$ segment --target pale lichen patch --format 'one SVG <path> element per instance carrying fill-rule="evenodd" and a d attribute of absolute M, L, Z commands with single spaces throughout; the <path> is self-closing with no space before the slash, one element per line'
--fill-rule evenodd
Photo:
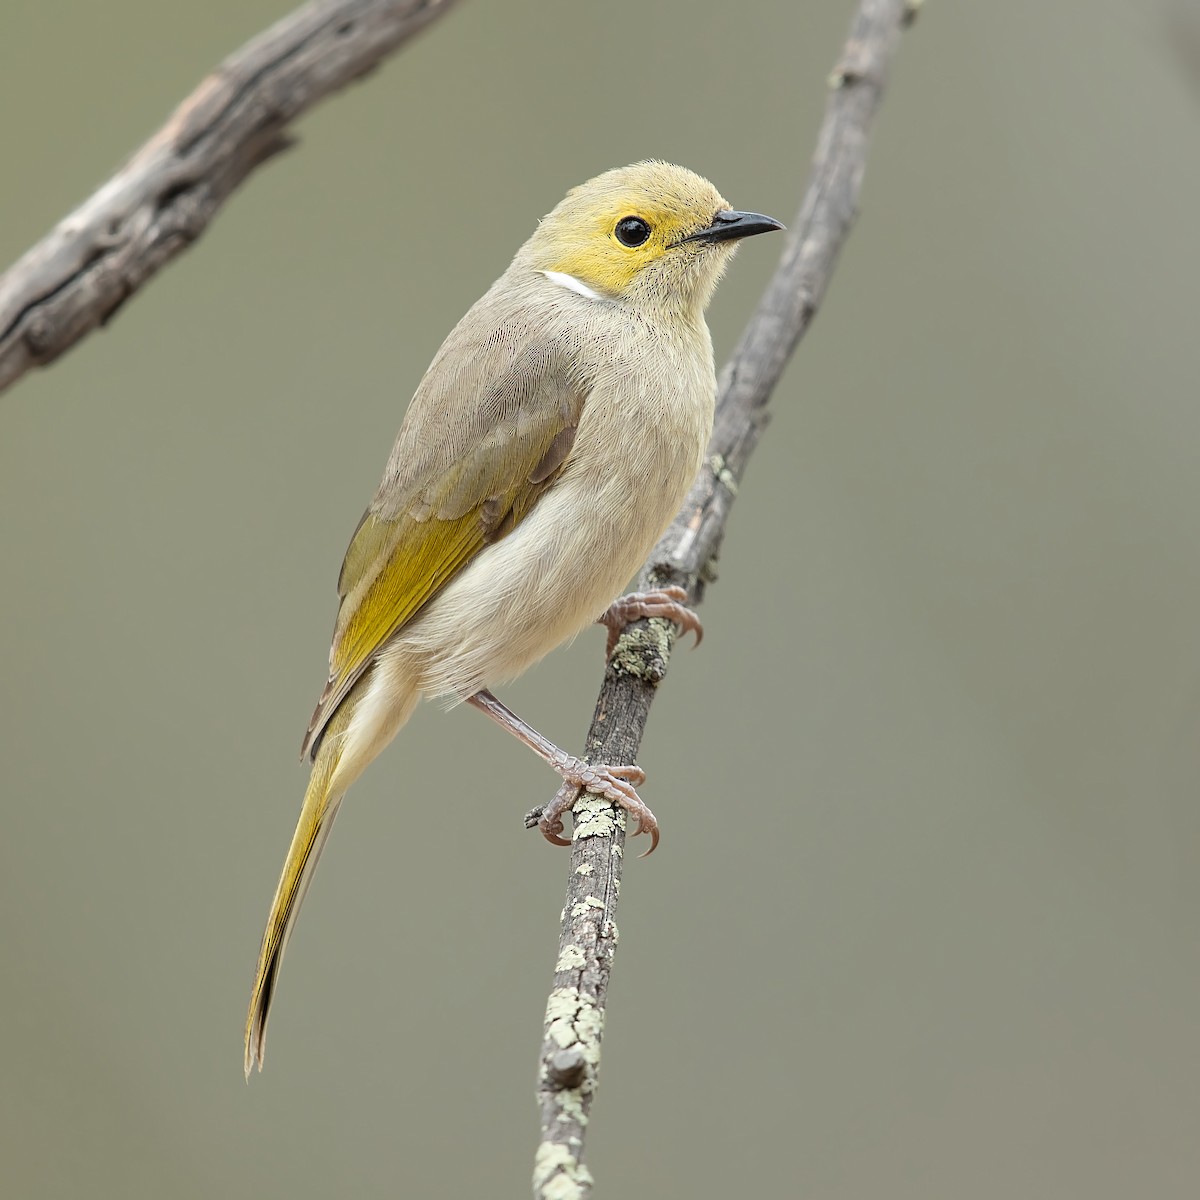
<path fill-rule="evenodd" d="M 586 962 L 586 957 L 582 948 L 572 943 L 562 948 L 555 968 L 556 972 L 582 969 Z"/>
<path fill-rule="evenodd" d="M 612 837 L 617 827 L 617 823 L 624 821 L 624 810 L 618 808 L 602 797 L 587 793 L 576 805 L 574 811 L 575 822 L 573 835 L 575 839 L 595 837 Z"/>
<path fill-rule="evenodd" d="M 593 1068 L 598 1066 L 600 1058 L 600 1045 L 605 1015 L 590 997 L 585 997 L 575 1017 L 574 1025 L 579 1044 L 585 1058 Z"/>
<path fill-rule="evenodd" d="M 556 1105 L 563 1119 L 568 1122 L 574 1122 L 581 1126 L 587 1126 L 589 1119 L 588 1115 L 584 1113 L 581 1092 L 579 1088 L 561 1090 L 556 1093 Z"/>
<path fill-rule="evenodd" d="M 727 490 L 731 495 L 736 497 L 738 493 L 737 481 L 732 472 L 728 467 L 723 456 L 719 454 L 713 454 L 708 461 L 715 477 Z"/>
<path fill-rule="evenodd" d="M 577 1038 L 574 1028 L 574 1020 L 580 1006 L 580 994 L 578 988 L 559 988 L 552 991 L 548 999 L 545 1021 L 548 1035 L 557 1045 L 563 1048 L 575 1044 Z"/>
<path fill-rule="evenodd" d="M 655 617 L 649 620 L 646 625 L 631 626 L 623 632 L 614 650 L 612 661 L 616 668 L 631 676 L 656 684 L 663 678 L 664 664 L 669 656 L 674 627 L 668 619 Z"/>
<path fill-rule="evenodd" d="M 594 1066 L 600 1061 L 600 1041 L 603 1028 L 604 1015 L 593 998 L 582 993 L 577 987 L 555 988 L 549 996 L 546 1013 L 546 1027 L 549 1038 L 562 1048 L 577 1045 L 588 1062 Z"/>
<path fill-rule="evenodd" d="M 588 1170 L 566 1146 L 552 1142 L 543 1142 L 536 1152 L 533 1179 L 535 1192 L 547 1200 L 583 1200 L 594 1181 Z"/>
<path fill-rule="evenodd" d="M 587 896 L 572 907 L 571 913 L 572 917 L 576 919 L 588 916 L 591 911 L 598 910 L 602 911 L 606 908 L 604 902 L 596 897 L 592 896 Z"/>

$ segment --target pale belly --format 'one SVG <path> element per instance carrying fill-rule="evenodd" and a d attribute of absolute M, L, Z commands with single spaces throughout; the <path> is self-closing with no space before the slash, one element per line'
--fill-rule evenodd
<path fill-rule="evenodd" d="M 625 447 L 615 455 L 579 455 L 512 533 L 479 554 L 379 656 L 383 675 L 414 684 L 423 694 L 464 697 L 484 687 L 504 684 L 597 619 L 640 566 L 677 511 L 697 471 L 710 430 L 710 417 L 702 403 L 687 420 L 668 423 L 638 437 L 625 436 Z M 592 444 L 606 445 L 603 427 L 589 430 Z"/>

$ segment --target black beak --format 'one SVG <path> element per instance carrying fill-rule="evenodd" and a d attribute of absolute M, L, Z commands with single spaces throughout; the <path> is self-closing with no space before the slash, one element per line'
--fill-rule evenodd
<path fill-rule="evenodd" d="M 683 242 L 696 240 L 715 242 L 737 239 L 786 228 L 783 224 L 771 217 L 758 213 L 729 210 L 720 210 L 713 216 L 713 224 L 682 239 Z"/>

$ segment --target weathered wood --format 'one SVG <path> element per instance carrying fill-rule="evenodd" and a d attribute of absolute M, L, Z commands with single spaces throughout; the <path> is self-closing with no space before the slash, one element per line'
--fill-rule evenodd
<path fill-rule="evenodd" d="M 791 354 L 819 307 L 854 216 L 864 173 L 868 133 L 902 29 L 912 21 L 916 0 L 862 0 L 838 65 L 828 81 L 831 90 L 813 161 L 811 179 L 778 267 L 720 379 L 716 424 L 707 462 L 675 520 L 643 568 L 637 586 L 643 590 L 675 584 L 686 588 L 693 605 L 700 602 L 747 462 L 765 426 L 767 402 Z M 542 1134 L 535 1161 L 534 1194 L 537 1200 L 575 1200 L 589 1193 L 592 1179 L 582 1161 L 586 1127 L 596 1090 L 607 989 L 617 937 L 615 918 L 626 839 L 624 812 L 587 793 L 575 805 L 575 826 L 554 982 L 547 1007 L 539 1077 Z M 669 622 L 654 618 L 629 625 L 610 658 L 586 743 L 586 755 L 593 762 L 635 763 L 655 692 L 665 675 L 677 631 Z M 569 1056 L 575 1071 L 563 1072 L 564 1056 Z"/>
<path fill-rule="evenodd" d="M 106 183 L 0 277 L 0 392 L 33 367 L 50 363 L 95 328 L 103 324 L 162 267 L 201 235 L 227 197 L 254 169 L 288 145 L 287 126 L 324 97 L 367 73 L 420 29 L 449 9 L 454 0 L 317 0 L 288 16 L 231 55 L 181 103 L 167 123 Z"/>

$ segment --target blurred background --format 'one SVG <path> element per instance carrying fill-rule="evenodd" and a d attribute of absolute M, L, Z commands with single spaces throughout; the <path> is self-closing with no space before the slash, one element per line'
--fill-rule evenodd
<path fill-rule="evenodd" d="M 747 476 L 704 613 L 704 649 L 677 656 L 644 742 L 645 796 L 664 824 L 661 851 L 627 869 L 600 1093 L 586 1151 L 602 1197 L 1193 1197 L 1199 1171 L 1200 410 L 1196 402 L 1200 91 L 1158 0 L 1015 0 L 1003 5 L 929 3 L 900 52 L 870 157 L 861 213 L 824 308 L 774 399 L 775 418 Z M 242 1025 L 258 940 L 305 782 L 296 749 L 324 675 L 338 565 L 416 383 L 441 339 L 566 189 L 604 168 L 657 155 L 705 172 L 737 206 L 792 217 L 853 0 L 607 4 L 464 3 L 368 79 L 303 120 L 298 147 L 250 179 L 203 238 L 100 333 L 0 398 L 1 687 L 4 837 L 0 838 L 0 1186 L 10 1197 L 526 1196 L 538 1123 L 532 1090 L 568 858 L 521 828 L 521 813 L 554 792 L 552 774 L 475 712 L 425 707 L 351 795 L 291 947 L 263 1076 L 242 1082 Z M 288 0 L 18 2 L 6 4 L 0 46 L 0 263 L 11 262 L 109 174 L 223 56 L 292 8 Z M 560 745 L 580 746 L 602 674 L 599 629 L 503 694 Z M 782 247 L 766 239 L 746 245 L 709 314 L 720 361 L 728 353 Z"/>

